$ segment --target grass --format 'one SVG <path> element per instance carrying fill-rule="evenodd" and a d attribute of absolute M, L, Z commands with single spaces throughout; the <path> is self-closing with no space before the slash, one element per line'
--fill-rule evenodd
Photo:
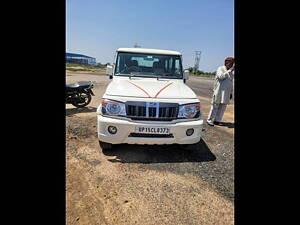
<path fill-rule="evenodd" d="M 65 68 L 69 71 L 74 71 L 72 72 L 83 71 L 90 71 L 90 70 L 78 68 L 74 68 L 68 67 L 69 68 Z"/>
<path fill-rule="evenodd" d="M 99 69 L 104 67 L 102 66 L 96 66 L 90 65 L 80 64 L 66 63 L 66 67 L 80 67 L 88 69 Z"/>
<path fill-rule="evenodd" d="M 209 74 L 197 74 L 191 73 L 191 75 L 200 77 L 213 78 L 215 77 L 215 75 Z"/>
<path fill-rule="evenodd" d="M 205 72 L 191 67 L 189 68 L 188 69 L 190 74 L 196 76 L 202 77 L 213 78 L 215 77 L 216 72 Z"/>
<path fill-rule="evenodd" d="M 94 72 L 103 71 L 104 67 L 102 66 L 96 66 L 80 64 L 66 63 L 66 70 L 75 72 L 80 71 L 85 71 Z"/>

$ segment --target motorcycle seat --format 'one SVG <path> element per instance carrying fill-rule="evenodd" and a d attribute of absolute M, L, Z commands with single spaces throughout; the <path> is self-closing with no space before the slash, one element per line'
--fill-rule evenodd
<path fill-rule="evenodd" d="M 79 86 L 79 84 L 77 83 L 73 83 L 71 84 L 66 84 L 66 88 L 78 88 Z"/>
<path fill-rule="evenodd" d="M 86 88 L 87 88 L 91 86 L 91 82 L 89 81 L 80 81 L 76 83 L 81 87 Z"/>
<path fill-rule="evenodd" d="M 70 84 L 66 84 L 66 88 L 71 88 L 69 89 L 76 88 L 80 88 L 78 87 L 83 88 L 88 88 L 90 87 L 92 83 L 91 82 L 81 81 L 79 82 Z"/>

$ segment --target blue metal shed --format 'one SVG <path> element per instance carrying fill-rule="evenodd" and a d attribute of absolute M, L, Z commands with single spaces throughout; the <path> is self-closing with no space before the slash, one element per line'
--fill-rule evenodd
<path fill-rule="evenodd" d="M 85 64 L 88 65 L 96 65 L 96 59 L 92 57 L 81 54 L 71 53 L 66 53 L 66 62 L 69 63 Z"/>

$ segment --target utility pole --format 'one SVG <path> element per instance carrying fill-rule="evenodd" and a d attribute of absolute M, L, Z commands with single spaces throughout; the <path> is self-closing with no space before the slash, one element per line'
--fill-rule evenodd
<path fill-rule="evenodd" d="M 199 70 L 199 66 L 201 54 L 203 52 L 199 51 L 195 51 L 195 60 L 194 71 Z"/>

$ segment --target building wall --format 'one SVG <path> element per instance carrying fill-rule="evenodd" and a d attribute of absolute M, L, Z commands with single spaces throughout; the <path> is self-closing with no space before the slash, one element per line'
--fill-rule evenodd
<path fill-rule="evenodd" d="M 91 65 L 96 65 L 96 59 L 94 58 L 88 58 L 88 64 Z"/>
<path fill-rule="evenodd" d="M 88 65 L 96 65 L 96 59 L 94 58 L 84 58 L 72 57 L 68 57 L 67 55 L 66 60 L 66 62 L 69 63 L 83 64 Z"/>

